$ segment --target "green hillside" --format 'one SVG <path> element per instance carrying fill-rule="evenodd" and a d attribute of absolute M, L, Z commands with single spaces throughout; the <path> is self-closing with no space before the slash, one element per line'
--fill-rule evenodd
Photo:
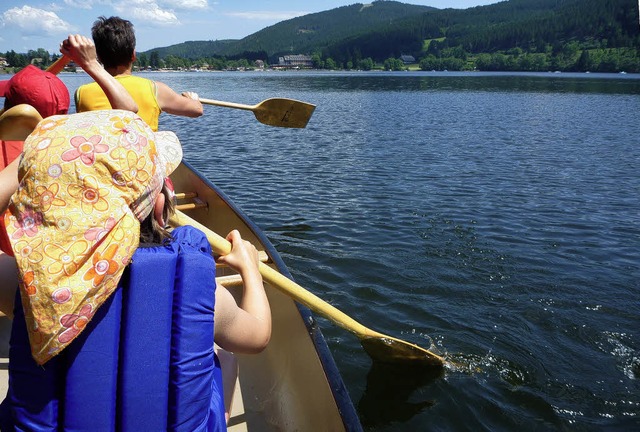
<path fill-rule="evenodd" d="M 447 9 L 420 14 L 358 36 L 342 40 L 323 48 L 323 56 L 330 57 L 338 62 L 357 61 L 356 55 L 380 61 L 388 57 L 397 57 L 401 54 L 412 54 L 418 59 L 430 54 L 435 57 L 452 56 L 466 60 L 466 56 L 457 54 L 453 50 L 469 54 L 492 53 L 514 50 L 530 53 L 557 53 L 569 45 L 573 51 L 580 49 L 597 49 L 630 48 L 637 50 L 640 45 L 640 30 L 638 22 L 638 3 L 634 0 L 511 0 L 492 5 L 461 10 Z"/>
<path fill-rule="evenodd" d="M 365 67 L 363 61 L 370 65 L 405 55 L 413 55 L 423 69 L 444 69 L 457 70 L 475 68 L 486 70 L 617 70 L 640 71 L 640 26 L 638 22 L 638 2 L 634 0 L 508 0 L 491 5 L 471 8 L 465 10 L 432 8 L 391 1 L 375 1 L 370 4 L 354 4 L 281 22 L 239 40 L 188 42 L 143 53 L 161 58 L 173 57 L 194 60 L 204 59 L 210 64 L 216 63 L 215 58 L 262 60 L 272 64 L 285 54 L 302 54 L 313 55 L 316 67 Z M 389 68 L 402 67 L 396 63 Z"/>
<path fill-rule="evenodd" d="M 146 54 L 157 53 L 159 57 L 164 58 L 170 55 L 191 59 L 195 59 L 209 57 L 219 55 L 229 47 L 234 46 L 238 43 L 238 40 L 231 40 L 203 41 L 188 41 L 167 47 L 153 49 L 141 54 Z"/>
<path fill-rule="evenodd" d="M 416 16 L 428 11 L 437 10 L 430 7 L 405 4 L 393 1 L 377 1 L 364 5 L 359 3 L 319 13 L 311 14 L 282 22 L 266 28 L 243 39 L 223 54 L 232 54 L 244 51 L 265 51 L 271 56 L 286 54 L 309 53 L 334 42 L 372 31 L 377 28 L 398 22 L 408 17 Z"/>
<path fill-rule="evenodd" d="M 430 7 L 405 4 L 393 1 L 375 1 L 369 5 L 359 3 L 284 21 L 259 31 L 240 40 L 197 42 L 188 42 L 151 50 L 144 53 L 157 52 L 161 58 L 171 55 L 192 59 L 215 56 L 237 57 L 245 53 L 263 52 L 272 57 L 288 53 L 307 53 L 337 41 L 370 31 L 381 26 L 435 9 Z"/>

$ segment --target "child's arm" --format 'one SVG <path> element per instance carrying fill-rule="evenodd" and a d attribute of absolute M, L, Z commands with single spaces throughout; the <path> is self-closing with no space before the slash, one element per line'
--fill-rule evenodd
<path fill-rule="evenodd" d="M 225 256 L 221 256 L 218 261 L 226 264 L 238 271 L 243 279 L 244 289 L 243 296 L 238 306 L 232 296 L 225 288 L 220 286 L 216 288 L 215 332 L 214 339 L 218 345 L 228 351 L 240 353 L 257 353 L 263 350 L 268 343 L 271 335 L 271 312 L 261 276 L 258 269 L 259 258 L 256 248 L 248 242 L 242 240 L 238 231 L 234 230 L 226 237 L 232 244 L 232 252 Z"/>

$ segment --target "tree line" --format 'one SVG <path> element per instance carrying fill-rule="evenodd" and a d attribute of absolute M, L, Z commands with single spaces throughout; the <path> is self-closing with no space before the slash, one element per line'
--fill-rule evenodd
<path fill-rule="evenodd" d="M 16 53 L 13 49 L 4 53 L 0 53 L 0 57 L 4 57 L 10 72 L 14 72 L 30 64 L 33 64 L 45 68 L 59 58 L 61 54 L 51 54 L 43 48 L 40 48 L 36 50 L 30 50 L 26 53 Z"/>
<path fill-rule="evenodd" d="M 640 73 L 640 48 L 586 48 L 575 41 L 559 47 L 546 46 L 542 52 L 526 52 L 520 48 L 514 48 L 504 51 L 489 53 L 472 54 L 459 47 L 430 50 L 412 64 L 407 64 L 397 57 L 388 57 L 378 62 L 371 57 L 359 58 L 342 62 L 317 52 L 311 56 L 314 69 L 339 70 L 371 70 L 378 69 L 396 71 L 411 69 L 419 69 L 425 71 L 517 71 L 540 72 L 552 71 L 575 72 L 619 72 Z M 192 59 L 171 55 L 161 58 L 156 52 L 149 54 L 140 53 L 133 67 L 142 70 L 187 70 L 195 68 L 221 71 L 226 70 L 247 70 L 256 68 L 256 60 L 262 60 L 254 55 L 240 58 L 210 57 Z M 21 54 L 10 51 L 0 55 L 4 56 L 9 66 L 7 72 L 14 72 L 32 63 L 44 69 L 60 57 L 56 54 L 50 54 L 41 48 Z M 263 67 L 269 67 L 268 57 L 264 54 Z"/>

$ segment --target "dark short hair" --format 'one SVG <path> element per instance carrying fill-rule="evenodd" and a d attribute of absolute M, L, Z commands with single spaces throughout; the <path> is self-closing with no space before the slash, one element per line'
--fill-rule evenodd
<path fill-rule="evenodd" d="M 134 28 L 131 22 L 115 16 L 108 18 L 101 16 L 94 23 L 92 29 L 92 34 L 98 58 L 105 68 L 115 67 L 130 64 L 134 55 L 136 43 Z"/>

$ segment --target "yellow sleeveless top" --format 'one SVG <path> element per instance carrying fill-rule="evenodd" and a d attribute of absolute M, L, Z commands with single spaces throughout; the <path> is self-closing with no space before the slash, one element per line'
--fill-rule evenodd
<path fill-rule="evenodd" d="M 160 107 L 157 101 L 157 91 L 155 82 L 151 80 L 131 75 L 115 77 L 125 88 L 133 98 L 138 106 L 138 114 L 154 131 L 158 131 L 158 122 L 161 111 Z M 112 108 L 104 92 L 98 84 L 94 82 L 80 86 L 76 91 L 75 95 L 76 111 L 80 112 L 111 109 Z"/>

